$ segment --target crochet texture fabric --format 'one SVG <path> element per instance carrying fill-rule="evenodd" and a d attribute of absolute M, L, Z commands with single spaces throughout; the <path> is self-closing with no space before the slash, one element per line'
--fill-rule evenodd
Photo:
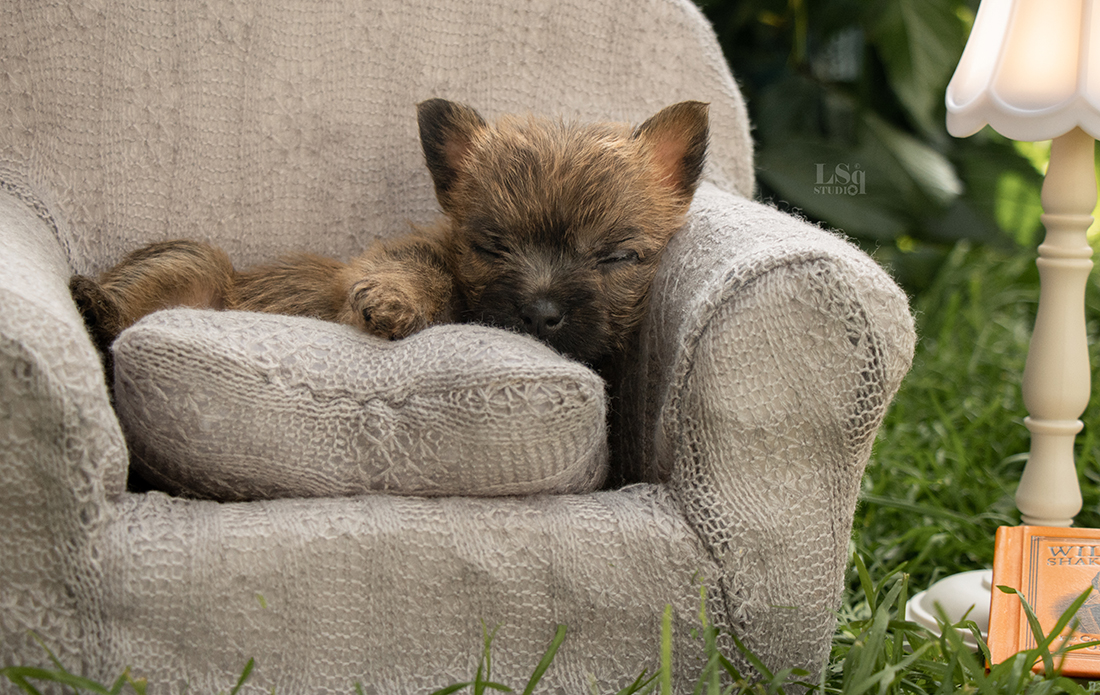
<path fill-rule="evenodd" d="M 471 678 L 483 643 L 482 626 L 497 627 L 493 679 L 522 685 L 561 622 L 570 632 L 544 682 L 549 692 L 614 692 L 657 663 L 661 611 L 673 607 L 676 688 L 688 690 L 699 670 L 699 584 L 706 586 L 709 618 L 740 635 L 771 667 L 821 669 L 828 653 L 858 487 L 873 435 L 911 360 L 914 336 L 905 296 L 871 260 L 837 237 L 747 199 L 753 192 L 751 141 L 743 103 L 709 26 L 687 0 L 605 2 L 533 0 L 405 0 L 142 2 L 88 0 L 58 4 L 14 0 L 0 4 L 0 467 L 0 663 L 50 663 L 28 631 L 34 631 L 72 671 L 110 682 L 127 666 L 149 679 L 151 692 L 211 692 L 230 689 L 248 658 L 257 659 L 248 692 L 324 692 L 413 693 Z M 611 448 L 617 479 L 642 482 L 603 493 L 502 498 L 367 496 L 226 503 L 124 493 L 128 452 L 98 360 L 65 287 L 71 272 L 95 273 L 138 245 L 179 236 L 213 241 L 244 266 L 302 248 L 343 258 L 439 214 L 416 138 L 415 103 L 435 95 L 468 103 L 490 119 L 507 111 L 638 122 L 676 100 L 700 99 L 711 103 L 710 158 L 689 221 L 664 255 L 643 335 L 613 387 Z"/>
<path fill-rule="evenodd" d="M 386 341 L 348 326 L 314 320 L 249 313 L 176 309 L 152 314 L 122 333 L 113 345 L 115 405 L 131 451 L 131 464 L 158 489 L 197 498 L 236 501 L 296 497 L 348 496 L 373 492 L 430 496 L 494 496 L 593 492 L 600 487 L 607 474 L 606 412 L 603 381 L 589 369 L 558 354 L 532 338 L 488 327 L 435 326 L 400 341 Z"/>

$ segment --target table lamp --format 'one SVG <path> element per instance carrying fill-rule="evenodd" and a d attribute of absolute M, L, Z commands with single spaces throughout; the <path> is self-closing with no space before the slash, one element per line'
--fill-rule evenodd
<path fill-rule="evenodd" d="M 1074 460 L 1074 439 L 1083 426 L 1080 417 L 1088 403 L 1091 389 L 1084 306 L 1085 289 L 1093 263 L 1086 234 L 1097 199 L 1093 138 L 1100 136 L 1100 2 L 1089 0 L 981 0 L 969 39 L 946 93 L 948 133 L 956 137 L 969 137 L 987 125 L 1007 138 L 1024 141 L 1052 140 L 1050 159 L 1041 194 L 1046 237 L 1039 247 L 1040 301 L 1023 377 L 1024 403 L 1029 415 L 1024 421 L 1031 435 L 1030 453 L 1015 497 L 1025 525 L 1070 526 L 1083 505 Z M 961 606 L 955 620 L 973 604 L 972 620 L 988 623 L 991 572 L 987 570 L 953 575 L 914 597 L 910 616 L 935 629 L 933 604 Z"/>
<path fill-rule="evenodd" d="M 1029 415 L 1024 421 L 1031 434 L 1031 451 L 1015 497 L 1025 525 L 1070 526 L 1082 503 L 1074 460 L 1074 440 L 1083 425 L 1079 419 L 1090 398 L 1090 374 L 1083 296 L 1093 262 L 1086 234 L 1097 199 L 1093 139 L 1100 134 L 1100 6 L 1092 0 L 982 0 L 967 45 L 947 91 L 947 129 L 954 137 L 970 136 L 987 124 L 1009 139 L 1031 141 L 1052 139 L 1051 156 L 1041 195 L 1046 236 L 1039 248 L 1040 300 L 1023 379 L 1024 402 Z"/>

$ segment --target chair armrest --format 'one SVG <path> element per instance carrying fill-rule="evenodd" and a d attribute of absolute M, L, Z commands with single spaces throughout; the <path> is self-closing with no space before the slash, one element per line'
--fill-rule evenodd
<path fill-rule="evenodd" d="M 869 257 L 839 237 L 768 207 L 706 186 L 698 191 L 688 223 L 669 246 L 652 289 L 650 312 L 617 405 L 624 422 L 618 462 L 636 466 L 628 475 L 668 483 L 688 520 L 723 568 L 722 586 L 732 629 L 772 668 L 796 666 L 818 672 L 827 660 L 847 563 L 850 532 L 861 479 L 879 424 L 911 363 L 915 336 L 905 294 Z"/>
<path fill-rule="evenodd" d="M 93 542 L 112 512 L 107 500 L 124 491 L 127 459 L 122 433 L 111 409 L 100 363 L 67 290 L 69 267 L 51 226 L 24 202 L 0 187 L 0 468 L 3 472 L 0 502 L 0 581 L 7 615 L 0 622 L 0 644 L 8 644 L 27 664 L 45 661 L 43 651 L 27 633 L 32 629 L 68 663 L 79 664 L 82 655 L 95 643 L 82 644 L 81 600 L 88 600 L 89 574 L 95 570 Z"/>

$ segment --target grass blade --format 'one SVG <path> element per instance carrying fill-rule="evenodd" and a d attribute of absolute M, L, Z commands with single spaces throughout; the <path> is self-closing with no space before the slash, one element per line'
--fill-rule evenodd
<path fill-rule="evenodd" d="M 994 695 L 995 690 L 991 681 L 986 677 L 985 662 L 984 658 L 980 661 L 975 657 L 974 652 L 965 645 L 962 637 L 957 628 L 958 624 L 953 625 L 942 608 L 937 605 L 937 618 L 941 628 L 941 641 L 943 654 L 952 654 L 953 668 L 947 672 L 948 678 L 957 668 L 960 672 L 960 681 L 970 683 L 972 688 L 975 684 L 978 691 L 987 695 Z"/>
<path fill-rule="evenodd" d="M 738 651 L 747 659 L 752 667 L 767 681 L 774 681 L 775 677 L 768 667 L 740 640 L 736 634 L 729 632 L 727 634 L 732 638 Z M 727 660 L 723 665 L 729 673 L 731 668 L 735 673 L 736 671 Z"/>
<path fill-rule="evenodd" d="M 940 685 L 933 695 L 949 695 L 955 691 L 954 683 L 951 674 L 955 671 L 958 666 L 958 652 L 953 652 L 946 669 L 943 670 Z"/>
<path fill-rule="evenodd" d="M 478 668 L 475 675 L 475 680 L 473 681 L 474 695 L 483 695 L 485 687 L 483 678 L 485 667 L 484 657 L 479 664 Z"/>
<path fill-rule="evenodd" d="M 869 606 L 872 612 L 876 609 L 876 597 L 875 585 L 865 564 L 861 556 L 858 553 L 853 555 L 853 563 L 856 568 L 860 585 L 866 597 Z"/>
<path fill-rule="evenodd" d="M 19 672 L 25 667 L 6 667 L 0 670 L 0 674 L 7 678 L 11 682 L 29 695 L 41 695 L 40 691 L 35 688 L 25 679 L 25 675 Z"/>
<path fill-rule="evenodd" d="M 733 663 L 729 661 L 726 657 L 720 655 L 719 661 L 720 665 L 723 669 L 730 677 L 735 682 L 739 682 L 743 680 L 742 674 L 740 672 Z"/>
<path fill-rule="evenodd" d="M 662 617 L 661 640 L 661 650 L 660 691 L 661 695 L 672 695 L 672 605 L 667 603 Z"/>
<path fill-rule="evenodd" d="M 884 653 L 885 636 L 889 623 L 889 615 L 885 607 L 874 611 L 870 626 L 862 631 L 857 642 L 860 646 L 858 650 L 853 647 L 844 663 L 845 675 L 843 686 L 844 692 L 856 695 L 868 689 L 878 682 L 874 675 L 879 665 L 877 656 Z"/>
<path fill-rule="evenodd" d="M 1044 644 L 1045 638 L 1042 628 L 1034 612 L 1023 597 L 1015 589 L 1005 586 L 998 586 L 998 589 L 1004 592 L 1017 595 L 1020 601 L 1033 636 L 1037 643 L 1037 647 L 1031 651 L 1038 652 L 1038 656 L 1042 659 L 1045 673 L 1053 673 L 1053 660 L 1047 644 Z"/>
<path fill-rule="evenodd" d="M 147 680 L 143 678 L 134 679 L 128 666 L 115 682 L 110 690 L 111 695 L 120 695 L 125 684 L 129 684 L 137 695 L 146 695 L 147 684 Z"/>
<path fill-rule="evenodd" d="M 722 669 L 720 661 L 720 653 L 717 647 L 717 638 L 720 631 L 711 624 L 708 618 L 706 607 L 707 592 L 706 585 L 700 584 L 699 590 L 700 600 L 699 620 L 702 627 L 704 643 L 704 655 L 707 660 L 692 695 L 721 695 L 721 677 Z"/>
<path fill-rule="evenodd" d="M 1071 621 L 1076 621 L 1076 615 L 1078 611 L 1085 602 L 1092 591 L 1091 585 L 1078 597 L 1074 601 L 1063 613 L 1050 632 L 1047 638 L 1050 644 L 1062 634 L 1069 625 Z M 1066 651 L 1065 647 L 1060 646 L 1057 651 L 1059 653 Z M 1021 601 L 1024 601 L 1021 595 Z"/>
<path fill-rule="evenodd" d="M 869 493 L 863 493 L 859 496 L 862 502 L 895 509 L 933 518 L 976 526 L 978 525 L 973 517 L 948 509 L 941 508 L 926 504 L 921 504 L 894 497 Z"/>
<path fill-rule="evenodd" d="M 1005 586 L 997 586 L 1002 592 L 1017 595 L 1020 601 L 1037 646 L 1028 652 L 1034 656 L 1032 664 L 1037 660 L 1042 660 L 1044 673 L 1056 676 L 1060 670 L 1060 663 L 1056 669 L 1054 661 L 1055 654 L 1063 654 L 1067 649 L 1061 647 L 1052 654 L 1050 647 L 1061 635 L 1074 619 L 1078 610 L 1084 603 L 1092 591 L 1092 587 L 1088 587 L 1062 614 L 1048 634 L 1044 634 L 1042 627 L 1034 611 L 1021 594 L 1013 588 Z"/>
<path fill-rule="evenodd" d="M 638 676 L 632 684 L 620 690 L 616 695 L 635 695 L 644 689 L 653 685 L 660 674 L 658 673 L 646 679 L 647 670 L 643 669 L 642 673 Z"/>
<path fill-rule="evenodd" d="M 490 689 L 505 692 L 513 692 L 511 688 L 490 680 L 491 676 L 491 665 L 492 661 L 491 650 L 492 643 L 500 627 L 499 624 L 490 632 L 482 622 L 484 641 L 483 655 L 477 671 L 473 685 L 475 695 L 484 695 L 485 689 Z"/>
<path fill-rule="evenodd" d="M 246 664 L 236 684 L 230 692 L 230 695 L 236 695 L 238 693 L 250 676 L 255 664 L 254 659 L 250 658 Z"/>
<path fill-rule="evenodd" d="M 895 606 L 895 615 L 900 616 L 905 616 L 908 599 L 908 575 L 903 575 L 896 585 L 899 589 L 899 593 L 896 598 L 896 601 L 891 604 Z M 895 629 L 892 653 L 896 657 L 904 652 L 904 643 L 905 639 L 904 632 L 899 629 Z"/>
<path fill-rule="evenodd" d="M 430 695 L 451 695 L 472 685 L 473 685 L 473 681 L 469 682 L 454 684 L 432 692 Z"/>
<path fill-rule="evenodd" d="M 558 624 L 555 634 L 549 647 L 537 666 L 526 686 L 522 695 L 531 695 L 534 689 L 551 664 L 566 636 L 567 629 L 564 624 Z"/>
<path fill-rule="evenodd" d="M 27 667 L 6 667 L 0 670 L 2 674 L 27 692 L 38 692 L 27 681 L 27 679 L 55 683 L 73 688 L 75 690 L 82 690 L 102 695 L 110 695 L 110 691 L 100 684 L 87 678 L 75 675 L 63 669 L 53 670 L 35 667 Z"/>
<path fill-rule="evenodd" d="M 40 637 L 37 633 L 31 631 L 29 634 L 47 654 L 50 660 L 59 672 L 68 673 L 68 672 L 54 653 Z"/>

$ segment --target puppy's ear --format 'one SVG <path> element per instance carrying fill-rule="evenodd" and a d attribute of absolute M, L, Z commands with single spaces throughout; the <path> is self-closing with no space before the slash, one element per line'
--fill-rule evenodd
<path fill-rule="evenodd" d="M 434 183 L 437 199 L 446 212 L 451 213 L 454 207 L 453 192 L 456 183 L 464 174 L 473 141 L 477 133 L 487 128 L 487 124 L 476 111 L 469 107 L 442 99 L 436 98 L 418 104 L 418 120 L 420 136 L 427 166 Z"/>
<path fill-rule="evenodd" d="M 658 178 L 677 197 L 686 202 L 690 201 L 702 172 L 705 159 L 709 131 L 708 104 L 696 101 L 685 101 L 665 108 L 646 121 L 634 131 L 634 137 L 644 143 L 651 154 Z"/>

